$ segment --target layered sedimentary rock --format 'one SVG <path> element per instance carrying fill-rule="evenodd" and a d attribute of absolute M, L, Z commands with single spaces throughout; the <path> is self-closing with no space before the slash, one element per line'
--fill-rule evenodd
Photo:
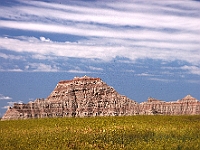
<path fill-rule="evenodd" d="M 155 114 L 172 115 L 191 115 L 200 114 L 200 101 L 199 101 L 195 98 L 190 95 L 188 95 L 182 99 L 175 101 L 167 102 L 159 100 L 153 98 L 149 98 L 147 101 L 147 102 L 140 103 L 139 110 L 139 114 L 147 114 L 147 115 L 151 114 Z"/>
<path fill-rule="evenodd" d="M 85 76 L 83 77 L 76 77 L 72 80 L 60 81 L 50 95 L 45 99 L 37 99 L 33 102 L 29 102 L 28 104 L 19 104 L 15 103 L 12 107 L 8 108 L 2 119 L 3 120 L 21 119 L 34 118 L 57 117 L 78 117 L 101 116 L 116 116 L 139 115 L 152 115 L 156 114 L 167 115 L 182 115 L 186 114 L 191 115 L 196 114 L 200 114 L 200 102 L 196 99 L 189 95 L 182 99 L 172 102 L 167 102 L 158 100 L 153 98 L 149 98 L 146 102 L 140 103 L 140 104 L 116 92 L 114 88 L 109 86 L 99 78 L 93 78 Z"/>
<path fill-rule="evenodd" d="M 138 113 L 137 110 L 138 103 L 130 99 L 125 96 L 123 96 L 116 92 L 113 88 L 109 86 L 99 78 L 93 78 L 85 76 L 80 78 L 76 77 L 72 80 L 62 81 L 59 82 L 51 94 L 45 99 L 38 99 L 33 102 L 29 102 L 28 104 L 16 104 L 11 108 L 9 108 L 1 120 L 20 119 L 33 118 L 56 117 L 73 117 L 96 116 L 110 116 L 133 115 Z"/>

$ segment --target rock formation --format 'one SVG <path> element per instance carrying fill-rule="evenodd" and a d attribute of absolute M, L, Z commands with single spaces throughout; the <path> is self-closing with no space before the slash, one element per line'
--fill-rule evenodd
<path fill-rule="evenodd" d="M 162 101 L 151 98 L 148 99 L 147 102 L 140 103 L 139 110 L 139 114 L 147 114 L 147 115 L 151 114 L 155 114 L 172 115 L 191 115 L 200 114 L 200 101 L 199 101 L 190 95 L 187 95 L 187 96 L 180 100 L 169 102 Z"/>
<path fill-rule="evenodd" d="M 56 117 L 73 117 L 96 116 L 108 116 L 133 115 L 138 113 L 136 109 L 138 105 L 135 101 L 131 100 L 125 96 L 118 94 L 113 88 L 109 86 L 99 78 L 93 78 L 85 76 L 80 78 L 76 77 L 72 80 L 66 81 L 60 81 L 55 88 L 51 94 L 45 99 L 38 99 L 33 102 L 29 102 L 28 104 L 16 104 L 11 108 L 9 108 L 1 120 L 20 119 L 33 118 Z"/>
<path fill-rule="evenodd" d="M 2 118 L 2 120 L 22 119 L 33 118 L 58 117 L 78 117 L 101 116 L 115 116 L 140 115 L 151 115 L 158 114 L 167 115 L 200 114 L 200 102 L 196 99 L 189 95 L 182 99 L 174 102 L 167 102 L 158 100 L 153 98 L 149 98 L 146 102 L 140 103 L 140 104 L 128 98 L 117 93 L 114 88 L 109 86 L 99 78 L 93 78 L 85 76 L 83 77 L 76 77 L 72 80 L 60 81 L 50 95 L 45 99 L 37 99 L 33 102 L 30 101 L 28 104 L 19 104 L 15 103 L 12 107 L 8 108 L 8 109 Z"/>

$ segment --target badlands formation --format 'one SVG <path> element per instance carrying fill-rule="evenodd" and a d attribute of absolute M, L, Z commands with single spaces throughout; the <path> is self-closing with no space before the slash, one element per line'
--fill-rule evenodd
<path fill-rule="evenodd" d="M 36 118 L 59 117 L 79 117 L 102 116 L 119 116 L 142 115 L 193 115 L 200 114 L 200 101 L 189 95 L 181 99 L 176 101 L 168 102 L 163 101 L 152 98 L 148 98 L 146 102 L 139 103 L 124 96 L 119 94 L 114 88 L 109 86 L 99 78 L 94 78 L 85 76 L 83 77 L 76 77 L 71 80 L 60 81 L 50 95 L 45 99 L 37 99 L 33 102 L 31 101 L 26 104 L 20 104 L 16 103 L 11 107 L 8 108 L 8 109 L 2 118 L 2 120 L 10 120 L 21 119 Z"/>

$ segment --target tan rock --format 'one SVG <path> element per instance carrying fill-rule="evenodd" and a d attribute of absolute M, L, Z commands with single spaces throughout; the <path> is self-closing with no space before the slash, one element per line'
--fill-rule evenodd
<path fill-rule="evenodd" d="M 168 115 L 181 115 L 185 114 L 189 115 L 194 114 L 200 114 L 200 102 L 196 99 L 189 95 L 180 100 L 172 102 L 167 102 L 159 100 L 152 98 L 150 98 L 145 102 L 139 104 L 133 100 L 130 99 L 125 96 L 119 94 L 114 88 L 109 86 L 99 78 L 93 78 L 85 76 L 83 77 L 76 77 L 72 80 L 61 81 L 57 84 L 55 88 L 51 93 L 46 99 L 37 99 L 33 102 L 29 102 L 28 104 L 19 104 L 15 103 L 12 108 L 10 107 L 6 112 L 2 118 L 2 120 L 22 119 L 33 118 L 58 117 L 78 117 L 101 116 L 116 116 L 141 115 L 153 115 L 157 114 Z"/>

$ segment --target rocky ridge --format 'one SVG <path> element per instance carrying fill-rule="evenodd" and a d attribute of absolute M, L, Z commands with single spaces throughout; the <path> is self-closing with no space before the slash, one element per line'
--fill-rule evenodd
<path fill-rule="evenodd" d="M 83 77 L 76 77 L 72 80 L 68 80 L 60 81 L 50 95 L 45 99 L 37 99 L 33 102 L 31 101 L 26 104 L 19 104 L 15 103 L 12 107 L 8 108 L 1 120 L 25 119 L 32 118 L 60 117 L 78 117 L 101 116 L 117 116 L 140 115 L 152 115 L 156 114 L 167 115 L 181 115 L 188 114 L 186 115 L 200 114 L 200 102 L 192 96 L 188 95 L 182 99 L 172 102 L 167 102 L 158 100 L 153 98 L 149 98 L 146 102 L 140 103 L 130 99 L 125 96 L 119 94 L 113 87 L 109 86 L 99 78 L 94 78 L 85 76 Z"/>

